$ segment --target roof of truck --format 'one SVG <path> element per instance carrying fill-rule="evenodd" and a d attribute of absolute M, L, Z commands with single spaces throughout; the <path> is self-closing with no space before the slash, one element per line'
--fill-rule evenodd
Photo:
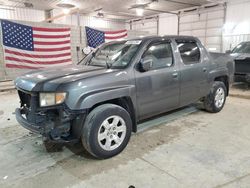
<path fill-rule="evenodd" d="M 126 40 L 145 40 L 158 39 L 156 38 L 162 39 L 160 38 L 165 39 L 186 39 L 193 40 L 197 40 L 197 38 L 192 36 L 178 35 L 166 35 L 164 36 L 151 36 L 139 37 L 128 39 Z"/>
<path fill-rule="evenodd" d="M 124 41 L 122 42 L 131 41 L 140 41 L 144 43 L 151 40 L 158 39 L 160 40 L 163 39 L 167 40 L 168 39 L 181 40 L 179 41 L 183 40 L 198 41 L 200 40 L 197 37 L 181 35 L 167 35 L 163 36 L 147 36 L 139 37 L 124 39 L 120 41 L 112 41 L 105 43 L 105 45 L 107 44 L 118 43 Z"/>

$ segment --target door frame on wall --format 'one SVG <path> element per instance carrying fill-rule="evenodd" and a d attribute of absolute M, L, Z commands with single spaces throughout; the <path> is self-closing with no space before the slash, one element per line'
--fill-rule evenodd
<path fill-rule="evenodd" d="M 222 52 L 223 50 L 223 27 L 225 23 L 226 19 L 226 13 L 227 5 L 228 4 L 225 3 L 221 4 L 217 4 L 212 6 L 198 7 L 194 7 L 193 9 L 180 11 L 178 15 L 178 34 L 181 35 L 192 35 L 198 37 L 206 47 L 212 51 Z M 195 21 L 190 18 L 192 18 L 196 19 Z M 197 33 L 201 33 L 198 36 Z M 187 21 L 183 20 L 185 19 L 189 21 Z M 210 42 L 213 41 L 215 42 Z"/>
<path fill-rule="evenodd" d="M 130 20 L 129 23 L 130 30 L 142 32 L 140 31 L 147 31 L 148 29 L 152 29 L 156 28 L 156 31 L 153 33 L 158 35 L 159 33 L 159 17 L 158 15 L 154 15 L 154 16 L 145 17 L 137 19 Z M 148 23 L 149 23 L 151 22 L 157 26 L 155 27 L 146 27 L 145 29 L 144 25 Z M 139 24 L 143 25 L 142 26 L 141 28 L 138 28 L 135 26 Z M 147 33 L 151 34 L 150 32 Z"/>

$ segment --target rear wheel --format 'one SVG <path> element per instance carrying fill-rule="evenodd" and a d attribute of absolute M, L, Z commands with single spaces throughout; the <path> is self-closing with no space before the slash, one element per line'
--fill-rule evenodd
<path fill-rule="evenodd" d="M 129 141 L 131 135 L 132 127 L 132 122 L 129 113 L 123 108 L 117 105 L 111 104 L 105 104 L 95 108 L 95 109 L 91 111 L 89 115 L 88 115 L 84 124 L 83 130 L 82 137 L 81 137 L 83 145 L 88 152 L 92 155 L 97 158 L 106 159 L 104 158 L 109 158 L 120 153 L 126 146 Z"/>
<path fill-rule="evenodd" d="M 209 94 L 205 97 L 204 104 L 206 110 L 213 113 L 216 113 L 222 110 L 224 106 L 226 99 L 227 94 L 227 90 L 225 85 L 224 83 L 219 81 L 215 81 L 211 89 Z"/>

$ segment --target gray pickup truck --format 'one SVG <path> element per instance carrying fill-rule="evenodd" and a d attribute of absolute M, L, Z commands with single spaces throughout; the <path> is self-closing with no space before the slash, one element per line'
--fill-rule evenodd
<path fill-rule="evenodd" d="M 113 42 L 104 44 L 88 55 L 77 65 L 73 65 L 51 69 L 34 71 L 17 78 L 14 82 L 20 98 L 21 107 L 16 109 L 16 120 L 24 127 L 33 132 L 39 133 L 52 143 L 69 143 L 81 141 L 85 149 L 94 157 L 104 159 L 118 154 L 125 148 L 129 141 L 132 132 L 136 132 L 138 123 L 152 117 L 190 104 L 198 101 L 202 101 L 206 110 L 213 113 L 218 112 L 224 107 L 230 84 L 233 80 L 234 70 L 234 62 L 228 55 L 216 53 L 208 53 L 201 43 L 197 38 L 185 36 L 166 36 L 164 37 L 148 37 L 131 40 Z"/>

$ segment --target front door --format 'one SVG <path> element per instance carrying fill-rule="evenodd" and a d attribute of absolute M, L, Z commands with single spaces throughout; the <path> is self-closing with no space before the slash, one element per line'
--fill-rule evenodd
<path fill-rule="evenodd" d="M 172 46 L 170 41 L 157 41 L 149 44 L 146 50 L 142 56 L 141 61 L 151 61 L 152 63 L 151 69 L 145 72 L 138 70 L 140 69 L 135 70 L 136 81 L 137 99 L 137 107 L 139 111 L 139 119 L 143 119 L 161 113 L 165 112 L 171 109 L 176 108 L 179 104 L 179 76 L 178 67 L 175 63 L 173 55 Z"/>

